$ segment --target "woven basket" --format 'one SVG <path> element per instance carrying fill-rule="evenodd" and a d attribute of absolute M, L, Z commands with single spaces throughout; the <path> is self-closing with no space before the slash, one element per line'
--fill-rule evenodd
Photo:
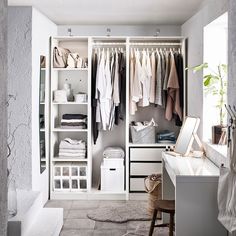
<path fill-rule="evenodd" d="M 145 189 L 148 194 L 149 194 L 148 199 L 148 205 L 147 210 L 148 214 L 152 216 L 155 208 L 155 203 L 156 201 L 161 199 L 162 197 L 162 188 L 161 179 L 161 175 L 158 175 L 158 177 L 155 181 L 150 179 L 150 176 L 146 177 L 144 180 Z M 161 218 L 161 214 L 159 212 L 157 217 L 160 219 Z"/>

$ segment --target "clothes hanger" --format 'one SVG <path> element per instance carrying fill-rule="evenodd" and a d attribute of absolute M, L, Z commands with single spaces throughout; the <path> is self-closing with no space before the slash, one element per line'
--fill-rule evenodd
<path fill-rule="evenodd" d="M 231 112 L 232 115 L 233 113 L 233 118 L 236 119 L 236 114 L 235 113 L 231 107 L 231 105 L 229 105 L 229 108 Z"/>

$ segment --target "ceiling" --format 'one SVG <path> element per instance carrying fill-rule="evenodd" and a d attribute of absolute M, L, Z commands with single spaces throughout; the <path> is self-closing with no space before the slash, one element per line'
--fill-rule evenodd
<path fill-rule="evenodd" d="M 29 6 L 33 6 L 39 10 L 55 23 L 60 25 L 87 24 L 128 24 L 181 24 L 191 17 L 203 4 L 204 0 L 8 0 L 8 5 Z"/>

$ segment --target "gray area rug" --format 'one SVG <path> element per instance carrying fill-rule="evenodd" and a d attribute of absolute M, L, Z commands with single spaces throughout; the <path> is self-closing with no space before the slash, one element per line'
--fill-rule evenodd
<path fill-rule="evenodd" d="M 147 213 L 146 207 L 145 205 L 136 203 L 138 204 L 128 204 L 121 206 L 117 206 L 111 207 L 113 206 L 105 207 L 101 207 L 88 213 L 87 216 L 90 219 L 97 221 L 105 222 L 124 223 L 130 221 L 144 221 L 151 220 L 151 215 L 150 217 Z"/>

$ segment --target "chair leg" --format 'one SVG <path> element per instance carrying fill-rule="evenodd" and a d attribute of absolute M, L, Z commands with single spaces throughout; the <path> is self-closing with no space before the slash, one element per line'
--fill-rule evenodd
<path fill-rule="evenodd" d="M 170 218 L 169 231 L 169 236 L 173 236 L 174 226 L 174 214 L 170 214 Z"/>
<path fill-rule="evenodd" d="M 152 236 L 154 230 L 156 218 L 157 216 L 157 211 L 158 210 L 154 209 L 152 220 L 149 232 L 149 236 Z"/>

